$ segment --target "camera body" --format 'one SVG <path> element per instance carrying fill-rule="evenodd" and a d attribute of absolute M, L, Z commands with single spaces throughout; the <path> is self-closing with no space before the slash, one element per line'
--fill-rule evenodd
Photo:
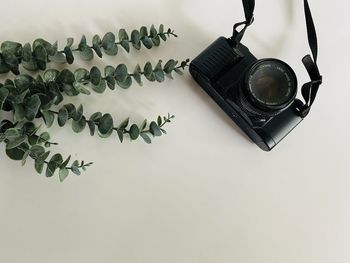
<path fill-rule="evenodd" d="M 297 93 L 297 80 L 294 72 L 288 65 L 281 61 L 274 59 L 267 59 L 259 60 L 251 53 L 247 47 L 240 43 L 235 42 L 230 39 L 224 37 L 220 37 L 190 63 L 190 72 L 193 77 L 198 83 L 245 133 L 254 142 L 264 151 L 270 151 L 282 140 L 297 126 L 301 123 L 303 119 L 297 112 L 297 102 L 295 98 Z"/>

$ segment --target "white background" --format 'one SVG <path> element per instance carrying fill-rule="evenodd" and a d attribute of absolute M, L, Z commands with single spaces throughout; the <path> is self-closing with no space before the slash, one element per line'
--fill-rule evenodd
<path fill-rule="evenodd" d="M 319 65 L 325 80 L 310 116 L 271 153 L 263 152 L 250 142 L 229 119 L 194 82 L 188 74 L 160 85 L 147 84 L 143 87 L 134 86 L 129 90 L 108 91 L 102 95 L 81 96 L 69 100 L 77 105 L 83 103 L 88 114 L 98 111 L 109 112 L 120 121 L 129 115 L 137 124 L 145 118 L 153 119 L 169 112 L 176 115 L 176 121 L 167 127 L 168 135 L 155 140 L 151 146 L 140 141 L 121 145 L 115 137 L 104 140 L 97 137 L 90 137 L 87 131 L 79 135 L 73 134 L 69 126 L 60 129 L 57 125 L 50 129 L 54 141 L 61 143 L 53 151 L 96 163 L 80 177 L 70 176 L 63 184 L 59 183 L 58 176 L 48 179 L 35 173 L 32 161 L 24 167 L 7 158 L 1 145 L 0 194 L 0 263 L 56 263 L 60 262 L 109 263 L 210 263 L 271 263 L 275 262 L 340 263 L 350 262 L 350 243 L 349 100 L 349 4 L 346 0 L 330 1 L 311 0 L 311 6 L 319 34 L 320 52 Z M 80 62 L 71 67 L 98 65 L 125 63 L 130 66 L 150 60 L 193 58 L 219 36 L 230 36 L 232 24 L 244 18 L 240 0 L 176 0 L 123 1 L 14 0 L 1 2 L 0 41 L 12 40 L 24 43 L 42 37 L 52 42 L 59 39 L 60 47 L 64 46 L 66 37 L 72 36 L 79 40 L 84 33 L 90 41 L 95 33 L 115 32 L 122 27 L 131 30 L 140 26 L 163 23 L 173 28 L 180 36 L 155 49 L 138 51 L 132 50 L 130 56 L 123 52 L 117 57 L 96 58 L 92 63 Z M 258 58 L 277 57 L 289 63 L 295 69 L 301 84 L 308 80 L 300 59 L 309 52 L 306 37 L 302 1 L 282 0 L 257 1 L 256 19 L 244 41 Z"/>

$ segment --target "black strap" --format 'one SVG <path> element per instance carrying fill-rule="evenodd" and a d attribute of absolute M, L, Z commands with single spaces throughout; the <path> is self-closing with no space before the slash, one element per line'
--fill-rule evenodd
<path fill-rule="evenodd" d="M 308 115 L 317 95 L 319 88 L 322 83 L 322 76 L 321 76 L 317 65 L 318 51 L 318 47 L 317 36 L 312 16 L 308 1 L 304 0 L 304 5 L 306 22 L 308 38 L 309 45 L 312 53 L 312 58 L 310 55 L 306 55 L 302 60 L 303 63 L 310 77 L 311 81 L 303 85 L 302 90 L 302 95 L 305 102 L 303 102 L 300 100 L 296 100 L 297 105 L 297 109 L 300 116 L 304 118 Z"/>
<path fill-rule="evenodd" d="M 233 28 L 233 35 L 231 39 L 236 43 L 239 43 L 243 37 L 246 30 L 254 21 L 254 14 L 255 4 L 255 0 L 242 0 L 244 9 L 245 15 L 246 20 L 242 22 L 235 24 Z M 238 27 L 242 26 L 243 25 L 244 25 L 243 29 L 241 31 L 237 31 Z"/>
<path fill-rule="evenodd" d="M 314 102 L 318 92 L 319 88 L 322 83 L 322 76 L 321 76 L 317 65 L 318 51 L 318 44 L 316 31 L 311 12 L 308 1 L 304 0 L 304 4 L 306 24 L 307 28 L 308 40 L 312 55 L 306 55 L 302 60 L 303 63 L 310 77 L 311 81 L 303 85 L 302 90 L 302 95 L 305 102 L 303 102 L 300 100 L 296 100 L 296 108 L 300 116 L 304 118 L 309 114 L 311 107 Z M 247 28 L 254 22 L 254 18 L 255 0 L 242 0 L 246 19 L 246 21 L 241 22 L 234 25 L 233 35 L 231 39 L 238 44 L 242 39 Z M 236 29 L 241 26 L 244 25 L 243 29 L 240 32 Z"/>

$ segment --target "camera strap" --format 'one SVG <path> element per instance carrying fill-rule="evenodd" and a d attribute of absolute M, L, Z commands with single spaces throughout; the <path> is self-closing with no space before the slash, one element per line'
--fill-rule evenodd
<path fill-rule="evenodd" d="M 304 4 L 306 23 L 307 30 L 308 40 L 312 55 L 306 55 L 302 60 L 303 63 L 310 77 L 311 81 L 304 84 L 301 90 L 305 103 L 298 99 L 296 101 L 296 108 L 299 115 L 303 118 L 308 115 L 317 95 L 319 88 L 322 83 L 322 76 L 321 76 L 317 65 L 318 51 L 318 44 L 316 31 L 311 11 L 309 5 L 308 0 L 304 0 Z M 235 24 L 233 30 L 233 35 L 231 38 L 235 43 L 239 43 L 242 39 L 244 35 L 247 28 L 254 22 L 254 18 L 255 0 L 242 0 L 246 19 L 245 21 Z M 236 30 L 241 26 L 245 26 L 240 31 Z"/>

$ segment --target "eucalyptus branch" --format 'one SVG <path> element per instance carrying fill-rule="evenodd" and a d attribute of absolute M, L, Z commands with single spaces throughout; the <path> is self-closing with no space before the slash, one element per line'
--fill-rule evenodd
<path fill-rule="evenodd" d="M 21 161 L 24 166 L 28 157 L 34 160 L 35 170 L 40 174 L 42 173 L 46 164 L 46 177 L 52 177 L 57 169 L 59 172 L 59 177 L 61 182 L 68 176 L 70 171 L 77 175 L 81 175 L 81 170 L 87 170 L 85 169 L 93 164 L 91 163 L 85 163 L 84 161 L 80 162 L 76 160 L 68 167 L 71 157 L 70 155 L 64 162 L 64 160 L 61 154 L 55 154 L 49 160 L 50 151 L 46 151 L 44 147 L 41 145 L 44 141 L 46 147 L 50 147 L 54 143 L 47 144 L 49 137 L 48 133 L 43 133 L 40 135 L 36 135 L 38 128 L 32 123 L 28 122 L 23 125 L 18 124 L 12 124 L 9 120 L 5 120 L 0 123 L 0 143 L 2 142 L 6 144 L 6 153 L 9 158 L 13 160 Z M 30 140 L 34 136 L 40 140 Z"/>
<path fill-rule="evenodd" d="M 124 89 L 130 88 L 134 79 L 141 87 L 143 84 L 142 76 L 151 82 L 164 82 L 166 77 L 173 79 L 173 73 L 183 75 L 183 70 L 189 65 L 189 59 L 180 62 L 170 59 L 163 67 L 161 59 L 154 67 L 149 61 L 145 64 L 142 71 L 140 64 L 136 66 L 131 74 L 125 64 L 120 64 L 116 67 L 110 66 L 106 66 L 103 74 L 97 67 L 93 67 L 89 70 L 82 68 L 77 69 L 73 72 L 67 69 L 60 71 L 53 69 L 46 70 L 43 75 L 35 79 L 29 75 L 23 74 L 16 76 L 14 81 L 7 80 L 4 86 L 13 86 L 17 89 L 23 92 L 27 90 L 32 91 L 39 92 L 56 99 L 57 104 L 63 100 L 62 92 L 69 96 L 76 96 L 81 93 L 87 95 L 91 95 L 90 88 L 97 93 L 103 93 L 108 88 L 113 90 L 118 86 Z"/>
<path fill-rule="evenodd" d="M 175 118 L 175 116 L 168 114 L 167 117 L 158 117 L 157 121 L 152 121 L 148 126 L 148 121 L 146 120 L 140 125 L 130 123 L 130 118 L 125 119 L 119 126 L 114 126 L 114 120 L 110 114 L 103 114 L 100 112 L 93 113 L 88 119 L 83 113 L 83 106 L 81 105 L 77 108 L 72 104 L 67 104 L 62 106 L 59 111 L 48 110 L 40 112 L 47 127 L 51 127 L 55 120 L 55 115 L 57 118 L 57 122 L 60 127 L 65 126 L 68 121 L 72 119 L 72 128 L 75 133 L 81 133 L 88 126 L 91 136 L 95 135 L 96 131 L 101 138 L 109 138 L 113 133 L 114 130 L 119 138 L 120 142 L 123 142 L 125 135 L 128 135 L 132 141 L 137 140 L 140 136 L 146 143 L 150 144 L 152 141 L 151 137 L 157 137 L 167 133 L 163 128 L 164 125 L 171 122 L 171 120 Z"/>
<path fill-rule="evenodd" d="M 58 41 L 53 44 L 43 39 L 36 39 L 33 44 L 27 43 L 23 45 L 20 43 L 10 41 L 6 41 L 1 44 L 0 63 L 0 74 L 9 72 L 10 71 L 17 75 L 19 74 L 19 65 L 22 64 L 24 68 L 30 71 L 45 70 L 48 62 L 67 63 L 71 64 L 75 61 L 74 53 L 79 53 L 82 60 L 89 61 L 94 58 L 94 52 L 98 57 L 102 58 L 103 52 L 107 55 L 112 56 L 116 56 L 119 51 L 119 46 L 129 52 L 131 46 L 137 50 L 141 49 L 142 44 L 148 49 L 160 45 L 162 40 L 165 41 L 172 36 L 177 37 L 172 29 L 164 30 L 164 25 L 160 25 L 158 31 L 153 24 L 149 29 L 144 26 L 137 30 L 133 30 L 130 35 L 125 29 L 120 29 L 118 33 L 118 42 L 116 35 L 111 32 L 106 33 L 102 39 L 98 34 L 93 37 L 91 45 L 88 44 L 85 36 L 83 35 L 77 47 L 73 47 L 74 42 L 74 38 L 68 38 L 67 43 L 63 50 L 58 50 Z"/>

